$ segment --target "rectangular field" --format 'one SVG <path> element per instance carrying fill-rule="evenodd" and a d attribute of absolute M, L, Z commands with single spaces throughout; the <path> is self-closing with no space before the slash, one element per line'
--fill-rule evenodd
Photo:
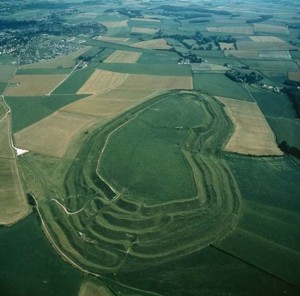
<path fill-rule="evenodd" d="M 239 26 L 236 26 L 232 27 L 207 27 L 208 32 L 220 33 L 237 34 L 244 34 L 249 35 L 253 34 L 253 30 L 252 27 L 248 26 L 243 26 L 245 27 Z"/>
<path fill-rule="evenodd" d="M 116 50 L 116 51 L 112 53 L 109 57 L 105 59 L 104 63 L 134 63 L 139 59 L 142 54 L 143 53 L 137 52 L 120 50 Z"/>
<path fill-rule="evenodd" d="M 124 27 L 128 25 L 128 20 L 124 20 L 122 21 L 112 21 L 102 22 L 102 24 L 108 28 L 115 28 Z"/>
<path fill-rule="evenodd" d="M 157 90 L 178 89 L 193 89 L 193 82 L 191 77 L 185 76 L 167 76 L 145 75 L 129 74 L 126 80 L 121 84 L 120 88 L 124 89 L 133 90 Z"/>
<path fill-rule="evenodd" d="M 132 29 L 132 33 L 143 34 L 147 34 L 152 35 L 158 32 L 159 30 L 160 29 L 149 28 L 145 28 L 133 27 Z"/>
<path fill-rule="evenodd" d="M 286 50 L 297 49 L 296 47 L 286 42 L 278 41 L 280 42 L 275 42 L 249 41 L 237 41 L 237 46 L 238 50 L 244 51 L 261 50 L 266 50 L 275 49 L 278 51 L 282 50 Z"/>
<path fill-rule="evenodd" d="M 0 157 L 7 158 L 15 158 L 15 156 L 12 146 L 11 148 L 10 137 L 10 119 L 11 121 L 10 115 L 6 113 L 0 120 Z"/>
<path fill-rule="evenodd" d="M 13 85 L 7 88 L 6 93 L 7 96 L 34 96 L 45 95 L 52 91 L 54 88 L 66 78 L 66 74 L 60 74 L 58 75 L 16 75 L 11 82 Z"/>
<path fill-rule="evenodd" d="M 219 42 L 220 46 L 222 50 L 235 50 L 235 48 L 234 43 L 231 43 Z"/>
<path fill-rule="evenodd" d="M 231 152 L 261 156 L 266 155 L 284 155 L 277 146 L 274 135 L 262 113 L 256 103 L 252 102 L 245 102 L 222 97 L 215 97 L 225 105 L 225 110 L 234 124 L 234 132 L 225 146 L 225 150 Z"/>
<path fill-rule="evenodd" d="M 293 81 L 300 82 L 300 73 L 299 71 L 297 72 L 289 72 L 288 75 L 288 79 Z"/>
<path fill-rule="evenodd" d="M 275 43 L 280 42 L 285 43 L 285 41 L 278 37 L 274 36 L 249 36 L 250 39 L 255 42 L 273 42 L 271 43 L 277 42 Z"/>
<path fill-rule="evenodd" d="M 254 31 L 257 32 L 269 33 L 282 34 L 289 34 L 289 29 L 287 27 L 283 26 L 272 25 L 266 24 L 254 24 Z"/>
<path fill-rule="evenodd" d="M 287 59 L 287 60 L 291 59 L 291 56 L 289 51 L 287 50 L 278 51 L 276 50 L 266 50 L 262 51 L 259 51 L 259 58 L 276 59 Z"/>
<path fill-rule="evenodd" d="M 64 112 L 55 112 L 55 113 L 14 134 L 14 138 L 16 143 L 16 146 L 27 150 L 43 154 L 45 154 L 57 157 L 63 157 L 74 135 L 95 122 L 95 118 L 76 114 L 71 114 Z"/>
<path fill-rule="evenodd" d="M 80 89 L 78 92 L 79 94 L 88 93 L 97 93 L 110 90 L 119 86 L 127 79 L 128 74 L 108 71 L 102 70 L 96 70 L 93 74 Z"/>
<path fill-rule="evenodd" d="M 201 74 L 193 73 L 193 84 L 194 90 L 200 91 L 210 95 L 223 96 L 235 98 L 240 100 L 253 101 L 252 97 L 250 95 L 241 84 L 235 82 L 226 77 L 224 74 L 214 73 L 199 73 Z"/>
<path fill-rule="evenodd" d="M 166 40 L 161 38 L 162 39 L 155 39 L 151 40 L 143 41 L 133 44 L 132 45 L 133 47 L 149 49 L 170 49 L 171 47 L 167 42 Z"/>
<path fill-rule="evenodd" d="M 146 98 L 150 96 L 155 91 L 151 90 L 137 90 L 119 89 L 115 89 L 103 94 L 96 94 L 70 105 L 66 106 L 63 110 L 68 112 L 72 112 L 80 114 L 84 114 L 98 117 L 103 118 L 112 117 L 117 114 L 142 101 Z"/>
<path fill-rule="evenodd" d="M 15 223 L 24 217 L 29 213 L 30 209 L 27 203 L 25 193 L 24 193 L 15 159 L 8 159 L 0 158 L 0 168 L 1 166 L 0 175 L 0 202 L 1 206 L 0 217 L 0 225 L 10 225 Z"/>

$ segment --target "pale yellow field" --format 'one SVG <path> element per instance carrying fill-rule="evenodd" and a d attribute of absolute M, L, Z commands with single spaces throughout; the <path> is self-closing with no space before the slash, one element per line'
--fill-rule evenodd
<path fill-rule="evenodd" d="M 274 36 L 249 36 L 250 39 L 255 42 L 281 42 L 285 43 L 285 41 L 278 37 Z"/>
<path fill-rule="evenodd" d="M 282 34 L 289 34 L 289 30 L 288 28 L 284 26 L 280 26 L 264 24 L 254 24 L 254 31 L 257 32 L 275 33 Z"/>
<path fill-rule="evenodd" d="M 142 101 L 146 98 L 150 96 L 154 91 L 142 90 L 144 91 L 136 90 L 119 89 L 115 89 L 103 94 L 97 94 L 81 100 L 67 106 L 63 110 L 80 114 L 84 114 L 98 117 L 103 118 L 103 117 L 107 118 L 112 117 L 121 112 L 137 104 Z"/>
<path fill-rule="evenodd" d="M 234 124 L 234 131 L 226 145 L 224 150 L 242 154 L 247 154 L 260 156 L 267 155 L 281 155 L 283 154 L 277 146 L 274 135 L 261 111 L 256 103 L 242 101 L 223 97 L 215 97 L 225 105 L 225 110 Z"/>
<path fill-rule="evenodd" d="M 114 51 L 109 57 L 105 59 L 104 63 L 135 63 L 139 58 L 142 54 L 143 53 L 137 52 L 127 51 L 119 50 Z"/>
<path fill-rule="evenodd" d="M 166 40 L 161 38 L 162 39 L 156 39 L 144 41 L 142 41 L 131 45 L 138 48 L 155 49 L 170 49 L 171 47 L 171 46 L 167 44 Z"/>
<path fill-rule="evenodd" d="M 123 83 L 126 79 L 128 75 L 128 74 L 124 73 L 120 73 L 102 70 L 96 70 L 93 74 L 86 82 L 81 88 L 78 92 L 79 94 L 86 93 L 100 93 L 117 87 Z"/>
<path fill-rule="evenodd" d="M 288 75 L 288 79 L 293 81 L 300 82 L 300 72 L 289 72 Z"/>
<path fill-rule="evenodd" d="M 242 27 L 235 26 L 237 27 L 207 27 L 207 30 L 210 32 L 222 33 L 237 34 L 245 34 L 249 35 L 253 34 L 253 30 L 252 27 L 248 26 Z"/>
<path fill-rule="evenodd" d="M 229 43 L 221 42 L 219 43 L 222 50 L 235 50 L 235 48 L 234 43 Z"/>
<path fill-rule="evenodd" d="M 19 83 L 19 86 L 12 86 L 7 88 L 6 93 L 7 96 L 36 96 L 43 95 L 47 94 L 59 84 L 67 75 L 65 74 L 58 75 L 18 75 L 14 76 L 14 78 L 11 82 L 15 84 Z"/>
<path fill-rule="evenodd" d="M 200 63 L 202 64 L 195 63 L 197 64 L 191 64 L 192 70 L 193 71 L 201 71 L 218 72 L 223 73 L 228 70 L 228 68 L 224 66 L 216 64 L 204 63 Z"/>
<path fill-rule="evenodd" d="M 142 90 L 158 90 L 179 89 L 193 89 L 192 77 L 184 76 L 163 76 L 147 75 L 129 74 L 126 80 L 121 84 L 120 88 L 131 90 L 137 89 Z"/>
<path fill-rule="evenodd" d="M 124 20 L 122 21 L 118 21 L 106 22 L 102 22 L 103 25 L 109 28 L 123 27 L 128 25 L 128 20 Z"/>
<path fill-rule="evenodd" d="M 15 158 L 15 156 L 12 146 L 11 148 L 10 137 L 10 114 L 5 114 L 5 116 L 1 118 L 0 123 L 0 157 L 7 158 Z"/>
<path fill-rule="evenodd" d="M 159 19 L 147 18 L 131 18 L 132 21 L 142 21 L 153 22 L 157 22 L 157 23 L 161 21 Z"/>
<path fill-rule="evenodd" d="M 291 56 L 289 51 L 287 50 L 283 50 L 279 51 L 275 50 L 266 50 L 262 51 L 259 51 L 259 57 L 262 58 L 279 59 L 287 59 L 287 60 L 291 59 Z"/>
<path fill-rule="evenodd" d="M 16 159 L 10 159 L 0 158 L 0 203 L 1 207 L 0 214 L 0 225 L 10 225 L 15 223 L 26 216 L 30 212 L 30 208 L 27 203 L 25 193 L 24 193 L 16 162 Z"/>
<path fill-rule="evenodd" d="M 87 46 L 79 50 L 68 55 L 55 58 L 47 60 L 41 61 L 40 62 L 21 66 L 20 69 L 24 69 L 43 68 L 55 68 L 59 67 L 68 68 L 73 67 L 75 66 L 75 62 L 74 60 L 79 56 L 92 47 L 88 46 Z"/>
<path fill-rule="evenodd" d="M 129 39 L 130 38 L 118 37 L 112 37 L 100 36 L 96 39 L 101 40 L 113 43 L 124 43 L 128 41 Z"/>
<path fill-rule="evenodd" d="M 108 289 L 104 286 L 99 286 L 92 282 L 85 282 L 81 285 L 78 296 L 113 296 L 109 289 Z"/>
<path fill-rule="evenodd" d="M 55 113 L 28 127 L 14 134 L 15 144 L 17 147 L 31 151 L 58 157 L 62 157 L 65 153 L 74 135 L 94 123 L 96 119 L 92 117 L 85 116 L 81 116 L 77 114 L 71 114 L 64 112 L 55 112 Z"/>
<path fill-rule="evenodd" d="M 160 29 L 146 28 L 133 27 L 132 29 L 132 33 L 138 33 L 147 34 L 151 34 L 149 35 L 157 33 L 159 30 Z"/>

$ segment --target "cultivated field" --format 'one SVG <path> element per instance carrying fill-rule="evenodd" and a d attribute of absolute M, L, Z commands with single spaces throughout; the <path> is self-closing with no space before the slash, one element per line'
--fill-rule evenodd
<path fill-rule="evenodd" d="M 10 137 L 10 125 L 11 115 L 7 114 L 5 114 L 0 120 L 0 158 L 12 158 L 12 160 L 15 156 L 14 152 L 11 146 Z"/>
<path fill-rule="evenodd" d="M 105 36 L 101 36 L 97 39 L 100 40 L 101 40 L 114 43 L 124 43 L 128 41 L 129 39 L 130 38 L 120 37 L 111 37 Z"/>
<path fill-rule="evenodd" d="M 62 109 L 68 112 L 72 112 L 80 114 L 84 114 L 101 118 L 106 117 L 112 117 L 121 112 L 127 109 L 140 102 L 152 94 L 155 90 L 146 91 L 123 89 L 115 89 L 103 94 L 96 94 L 72 104 Z"/>
<path fill-rule="evenodd" d="M 225 51 L 224 53 L 226 57 L 235 56 L 233 57 L 242 58 L 247 58 L 252 59 L 250 58 L 256 59 L 254 58 L 259 58 L 259 51 L 257 50 L 249 50 L 251 51 L 243 50 L 234 50 L 229 51 Z"/>
<path fill-rule="evenodd" d="M 253 30 L 252 27 L 248 26 L 243 26 L 245 27 L 240 26 L 232 27 L 225 27 L 221 26 L 223 27 L 207 27 L 208 32 L 219 33 L 237 34 L 244 34 L 249 35 L 253 34 Z"/>
<path fill-rule="evenodd" d="M 142 54 L 142 53 L 137 52 L 120 50 L 116 50 L 116 51 L 112 53 L 109 57 L 105 59 L 104 63 L 134 63 L 139 59 Z"/>
<path fill-rule="evenodd" d="M 140 34 L 138 33 L 144 34 L 148 34 L 152 35 L 158 32 L 159 30 L 160 29 L 146 28 L 133 27 L 132 29 L 132 33 L 136 33 Z"/>
<path fill-rule="evenodd" d="M 124 21 L 117 21 L 101 22 L 104 26 L 105 26 L 109 28 L 115 28 L 124 27 L 128 25 L 128 21 L 126 20 L 122 20 Z"/>
<path fill-rule="evenodd" d="M 235 50 L 235 48 L 234 43 L 230 43 L 220 42 L 219 45 L 220 43 L 221 50 Z"/>
<path fill-rule="evenodd" d="M 86 282 L 85 282 L 81 285 L 78 296 L 113 296 L 113 295 L 109 289 L 104 286 L 95 284 L 94 282 L 88 281 Z"/>
<path fill-rule="evenodd" d="M 155 39 L 151 40 L 143 41 L 136 43 L 132 44 L 131 46 L 139 48 L 152 49 L 170 49 L 171 47 L 172 46 L 168 45 L 165 39 Z"/>
<path fill-rule="evenodd" d="M 78 92 L 79 94 L 90 93 L 97 93 L 110 90 L 119 86 L 126 80 L 128 75 L 124 73 L 120 73 L 107 71 L 103 70 L 96 70 L 92 75 L 80 89 Z"/>
<path fill-rule="evenodd" d="M 287 51 L 281 50 L 283 51 L 279 51 L 273 50 L 275 51 L 270 50 L 266 50 L 264 51 L 259 51 L 259 58 L 276 59 L 287 59 L 287 60 L 291 59 L 291 57 L 290 52 L 286 50 Z"/>
<path fill-rule="evenodd" d="M 280 26 L 265 24 L 254 24 L 254 31 L 257 32 L 269 33 L 280 34 L 285 34 L 285 35 L 289 34 L 289 30 L 288 28 L 284 26 Z"/>
<path fill-rule="evenodd" d="M 160 21 L 159 19 L 149 18 L 131 18 L 131 21 L 137 21 L 150 22 L 159 23 Z"/>
<path fill-rule="evenodd" d="M 61 74 L 57 75 L 16 75 L 11 82 L 12 86 L 8 87 L 6 91 L 6 96 L 34 96 L 45 95 L 47 94 L 66 78 L 66 74 Z"/>
<path fill-rule="evenodd" d="M 121 84 L 120 88 L 131 90 L 137 89 L 140 90 L 156 90 L 177 89 L 192 89 L 193 85 L 192 78 L 187 76 L 165 76 L 149 75 L 145 75 L 129 74 L 126 80 Z"/>
<path fill-rule="evenodd" d="M 249 36 L 250 39 L 255 42 L 266 42 L 277 43 L 281 43 L 279 42 L 285 43 L 285 41 L 278 37 L 274 36 Z"/>
<path fill-rule="evenodd" d="M 202 72 L 200 71 L 208 72 L 212 72 L 219 73 L 217 72 L 223 73 L 228 70 L 228 68 L 224 66 L 216 64 L 204 63 L 200 63 L 202 64 L 191 64 L 192 70 L 194 72 Z"/>
<path fill-rule="evenodd" d="M 62 112 L 57 112 L 38 122 L 14 134 L 16 146 L 31 151 L 58 157 L 62 157 L 65 153 L 70 143 L 75 135 L 95 122 L 95 118 Z"/>
<path fill-rule="evenodd" d="M 22 185 L 17 166 L 15 159 L 8 159 L 0 157 L 0 168 L 1 166 L 0 175 L 0 202 L 1 206 L 0 219 L 0 225 L 10 225 L 15 223 L 26 216 L 30 211 Z"/>
<path fill-rule="evenodd" d="M 288 79 L 293 81 L 300 82 L 300 72 L 289 72 L 288 75 Z"/>
<path fill-rule="evenodd" d="M 237 46 L 238 50 L 244 51 L 261 50 L 265 50 L 276 49 L 277 51 L 284 50 L 296 49 L 296 47 L 286 42 L 279 41 L 273 42 L 252 41 L 251 41 L 237 41 Z"/>
<path fill-rule="evenodd" d="M 267 155 L 283 155 L 282 151 L 277 146 L 274 135 L 268 124 L 256 103 L 248 102 L 244 102 L 232 99 L 218 97 L 216 98 L 225 105 L 225 109 L 234 124 L 234 131 L 224 149 L 227 151 L 243 154 L 258 155 L 258 156 Z"/>

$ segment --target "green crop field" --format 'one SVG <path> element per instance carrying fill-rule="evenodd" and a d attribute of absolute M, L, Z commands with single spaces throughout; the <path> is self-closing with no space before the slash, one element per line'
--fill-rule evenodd
<path fill-rule="evenodd" d="M 69 78 L 65 81 L 53 91 L 53 94 L 64 94 L 62 95 L 69 94 L 75 94 L 84 84 L 93 73 L 94 69 L 90 67 L 88 67 L 83 69 L 77 70 L 70 75 Z"/>
<path fill-rule="evenodd" d="M 242 85 L 232 81 L 223 74 L 197 74 L 193 73 L 193 81 L 194 89 L 210 95 L 220 96 L 238 99 L 240 100 L 253 101 L 252 97 Z"/>
<path fill-rule="evenodd" d="M 66 105 L 86 97 L 86 95 L 49 95 L 51 96 L 33 97 L 6 97 L 6 100 L 10 107 L 12 111 L 13 121 L 12 129 L 13 133 L 14 133 L 42 119 L 58 110 Z M 35 112 L 32 111 L 35 110 Z"/>

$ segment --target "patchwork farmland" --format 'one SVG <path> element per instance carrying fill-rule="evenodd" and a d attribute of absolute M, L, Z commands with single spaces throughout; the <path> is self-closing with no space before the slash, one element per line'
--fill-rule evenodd
<path fill-rule="evenodd" d="M 236 295 L 283 295 L 298 296 L 300 292 L 300 202 L 300 171 L 299 76 L 300 68 L 299 5 L 296 0 L 282 1 L 195 1 L 167 0 L 147 1 L 130 0 L 110 1 L 29 1 L 6 1 L 1 9 L 0 64 L 0 211 L 1 263 L 0 295 L 86 296 L 97 295 L 181 296 Z"/>

